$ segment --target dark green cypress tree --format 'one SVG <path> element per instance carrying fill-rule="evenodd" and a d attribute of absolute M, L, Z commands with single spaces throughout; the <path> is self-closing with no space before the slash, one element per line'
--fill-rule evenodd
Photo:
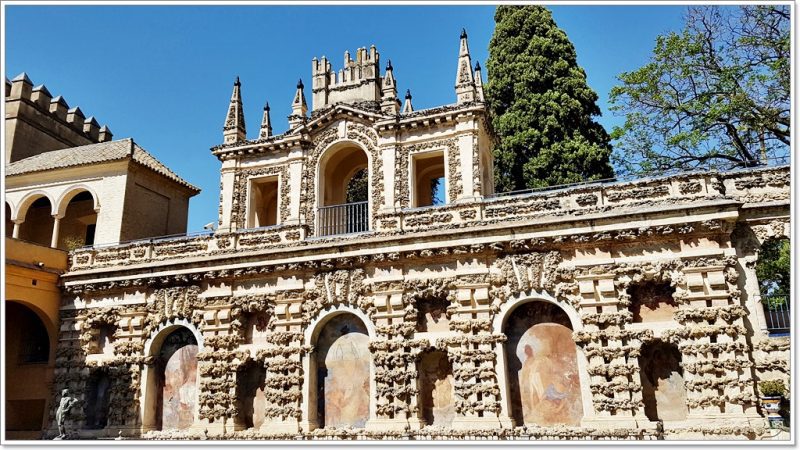
<path fill-rule="evenodd" d="M 498 192 L 570 183 L 612 177 L 613 170 L 609 162 L 611 147 L 608 132 L 593 119 L 600 114 L 596 94 L 587 84 L 585 72 L 578 66 L 574 46 L 563 31 L 556 25 L 549 10 L 542 6 L 532 5 L 512 6 L 497 6 L 495 17 L 495 30 L 489 46 L 488 79 L 485 91 L 494 129 L 500 139 L 494 151 L 496 176 L 496 188 Z"/>

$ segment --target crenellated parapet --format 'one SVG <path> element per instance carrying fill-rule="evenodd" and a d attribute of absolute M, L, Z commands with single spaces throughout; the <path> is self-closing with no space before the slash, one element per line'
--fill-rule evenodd
<path fill-rule="evenodd" d="M 6 80 L 5 98 L 6 106 L 6 164 L 45 152 L 83 145 L 111 141 L 113 136 L 107 125 L 101 126 L 93 116 L 87 117 L 79 107 L 70 107 L 62 96 L 53 96 L 44 84 L 35 86 L 25 72 L 10 80 Z"/>
<path fill-rule="evenodd" d="M 355 101 L 367 101 L 380 102 L 382 97 L 382 78 L 380 74 L 379 59 L 380 55 L 373 44 L 369 49 L 363 47 L 356 50 L 354 60 L 349 51 L 345 51 L 343 66 L 337 71 L 332 70 L 332 65 L 324 55 L 319 61 L 316 57 L 312 61 L 312 75 L 313 79 L 312 92 L 312 112 L 340 102 L 347 103 Z"/>

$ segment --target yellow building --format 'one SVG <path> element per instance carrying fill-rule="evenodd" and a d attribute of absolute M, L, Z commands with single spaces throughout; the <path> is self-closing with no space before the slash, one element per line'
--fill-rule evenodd
<path fill-rule="evenodd" d="M 12 238 L 5 238 L 5 287 L 6 341 L 5 365 L 6 375 L 6 423 L 7 439 L 38 439 L 47 422 L 52 382 L 59 323 L 60 291 L 58 287 L 59 276 L 67 269 L 67 252 Z"/>

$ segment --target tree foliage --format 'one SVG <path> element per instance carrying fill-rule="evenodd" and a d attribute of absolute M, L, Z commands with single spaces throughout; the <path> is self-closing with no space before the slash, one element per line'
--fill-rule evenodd
<path fill-rule="evenodd" d="M 765 297 L 774 296 L 781 297 L 790 295 L 790 265 L 791 261 L 790 246 L 790 241 L 787 239 L 771 239 L 764 242 L 759 253 L 759 258 L 756 267 L 756 274 L 758 281 L 761 295 Z"/>
<path fill-rule="evenodd" d="M 750 167 L 764 163 L 768 158 L 787 155 L 790 138 L 790 29 L 788 5 L 693 6 L 687 10 L 684 30 L 658 36 L 651 60 L 639 69 L 618 75 L 622 84 L 613 88 L 610 97 L 613 111 L 625 115 L 625 124 L 612 130 L 615 148 L 614 161 L 625 172 L 636 173 L 677 169 Z"/>
<path fill-rule="evenodd" d="M 549 10 L 542 6 L 532 5 L 509 6 L 497 6 L 495 17 L 495 30 L 489 46 L 488 77 L 485 93 L 494 129 L 500 140 L 494 149 L 496 189 L 499 192 L 613 177 L 613 171 L 609 162 L 611 150 L 610 139 L 606 131 L 594 118 L 600 115 L 596 94 L 587 84 L 585 72 L 578 66 L 574 47 L 563 30 L 556 25 Z"/>

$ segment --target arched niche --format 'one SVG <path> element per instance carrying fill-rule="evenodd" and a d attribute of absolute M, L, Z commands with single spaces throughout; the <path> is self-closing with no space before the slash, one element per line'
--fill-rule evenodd
<path fill-rule="evenodd" d="M 147 392 L 145 404 L 143 425 L 145 429 L 168 430 L 181 430 L 190 428 L 193 424 L 197 413 L 198 405 L 197 357 L 199 347 L 196 332 L 182 325 L 172 325 L 161 330 L 150 344 L 150 354 L 155 358 L 147 373 Z"/>
<path fill-rule="evenodd" d="M 441 427 L 449 427 L 455 417 L 454 377 L 452 371 L 452 366 L 445 351 L 430 350 L 421 353 L 418 363 L 418 379 L 420 420 L 426 425 Z"/>
<path fill-rule="evenodd" d="M 650 420 L 658 421 L 684 420 L 688 415 L 687 398 L 681 364 L 681 354 L 676 345 L 655 340 L 643 345 L 639 359 L 642 388 L 642 396 L 645 414 Z"/>
<path fill-rule="evenodd" d="M 555 304 L 544 301 L 529 301 L 518 306 L 508 314 L 502 330 L 508 338 L 504 346 L 507 374 L 510 415 L 518 425 L 529 424 L 543 426 L 562 425 L 579 426 L 584 413 L 576 346 L 572 337 L 573 328 L 568 315 Z"/>
<path fill-rule="evenodd" d="M 59 227 L 58 248 L 66 250 L 70 250 L 87 245 L 93 245 L 98 215 L 95 209 L 96 201 L 92 193 L 88 190 L 76 190 L 61 199 L 61 203 L 58 208 L 61 216 Z"/>
<path fill-rule="evenodd" d="M 106 427 L 108 423 L 109 404 L 110 396 L 111 379 L 107 371 L 103 369 L 97 369 L 92 372 L 86 384 L 85 401 L 85 429 L 102 429 Z"/>
<path fill-rule="evenodd" d="M 258 430 L 262 425 L 265 419 L 265 408 L 266 404 L 265 389 L 265 382 L 266 370 L 262 364 L 257 364 L 251 361 L 239 368 L 236 374 L 236 379 L 237 415 L 234 421 L 236 429 L 242 430 L 252 428 Z"/>
<path fill-rule="evenodd" d="M 325 321 L 319 324 L 312 338 L 315 351 L 311 358 L 309 378 L 310 383 L 308 413 L 310 421 L 320 427 L 351 428 L 364 428 L 370 416 L 372 365 L 369 343 L 369 332 L 364 321 L 352 313 L 344 312 L 327 316 Z"/>
<path fill-rule="evenodd" d="M 20 208 L 19 216 L 25 220 L 19 227 L 19 238 L 23 240 L 49 247 L 51 245 L 54 223 L 52 203 L 48 197 L 43 195 L 39 195 L 34 198 L 28 198 Z"/>

